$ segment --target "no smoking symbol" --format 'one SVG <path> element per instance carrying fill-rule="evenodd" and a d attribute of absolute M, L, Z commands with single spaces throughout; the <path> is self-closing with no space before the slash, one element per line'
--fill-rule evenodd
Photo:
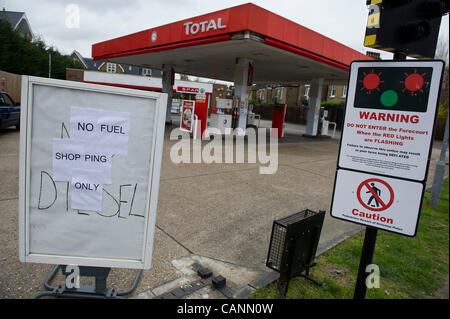
<path fill-rule="evenodd" d="M 375 178 L 371 178 L 364 181 L 358 186 L 357 193 L 357 197 L 360 204 L 365 208 L 369 210 L 377 212 L 385 210 L 389 208 L 392 204 L 394 200 L 394 193 L 392 187 L 386 182 L 380 179 Z M 367 200 L 362 200 L 364 196 Z"/>

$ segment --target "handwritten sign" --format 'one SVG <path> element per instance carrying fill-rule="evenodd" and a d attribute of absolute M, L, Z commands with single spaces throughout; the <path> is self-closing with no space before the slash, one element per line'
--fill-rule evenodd
<path fill-rule="evenodd" d="M 74 264 L 82 266 L 150 269 L 154 234 L 167 100 L 166 94 L 52 79 L 22 76 L 22 93 L 19 186 L 19 256 L 21 261 L 54 264 Z"/>

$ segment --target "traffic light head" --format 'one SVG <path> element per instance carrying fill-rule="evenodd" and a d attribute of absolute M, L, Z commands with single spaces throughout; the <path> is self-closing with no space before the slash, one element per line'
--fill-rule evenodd
<path fill-rule="evenodd" d="M 382 109 L 396 111 L 427 112 L 430 85 L 433 69 L 430 67 L 361 67 L 358 71 L 358 77 L 355 94 L 354 107 L 361 108 Z"/>
<path fill-rule="evenodd" d="M 425 58 L 433 58 L 435 53 L 440 24 L 442 15 L 448 13 L 448 7 L 449 0 L 368 0 L 369 8 L 369 14 L 364 45 L 369 47 L 392 52 L 403 52 L 412 57 Z"/>

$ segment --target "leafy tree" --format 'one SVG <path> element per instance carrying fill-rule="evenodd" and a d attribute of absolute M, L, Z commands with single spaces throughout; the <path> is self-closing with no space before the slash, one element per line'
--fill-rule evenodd
<path fill-rule="evenodd" d="M 336 108 L 344 108 L 345 106 L 345 102 L 331 101 L 325 101 L 321 102 L 321 107 Z"/>
<path fill-rule="evenodd" d="M 180 74 L 180 80 L 187 81 L 189 81 L 189 76 L 185 74 Z"/>
<path fill-rule="evenodd" d="M 0 19 L 0 70 L 12 73 L 36 76 L 44 77 L 48 77 L 49 63 L 49 54 L 51 54 L 51 78 L 65 79 L 66 68 L 82 68 L 82 66 L 78 61 L 74 61 L 70 56 L 63 55 L 56 49 L 52 47 L 47 47 L 44 41 L 38 38 L 31 41 L 13 29 L 9 22 Z"/>

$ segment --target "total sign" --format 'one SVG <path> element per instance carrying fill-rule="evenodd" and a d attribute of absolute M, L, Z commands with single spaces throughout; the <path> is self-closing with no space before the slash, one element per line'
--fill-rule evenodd
<path fill-rule="evenodd" d="M 333 217 L 409 236 L 415 236 L 422 202 L 431 154 L 431 149 L 444 63 L 440 61 L 415 61 L 356 61 L 351 64 L 347 99 L 331 209 L 331 213 Z"/>
<path fill-rule="evenodd" d="M 203 33 L 207 32 L 221 29 L 225 29 L 227 26 L 222 22 L 222 18 L 218 18 L 216 19 L 212 18 L 204 21 L 194 22 L 195 21 L 190 21 L 183 24 L 183 25 L 185 29 L 185 34 L 186 36 L 190 35 L 194 35 L 198 33 Z"/>

